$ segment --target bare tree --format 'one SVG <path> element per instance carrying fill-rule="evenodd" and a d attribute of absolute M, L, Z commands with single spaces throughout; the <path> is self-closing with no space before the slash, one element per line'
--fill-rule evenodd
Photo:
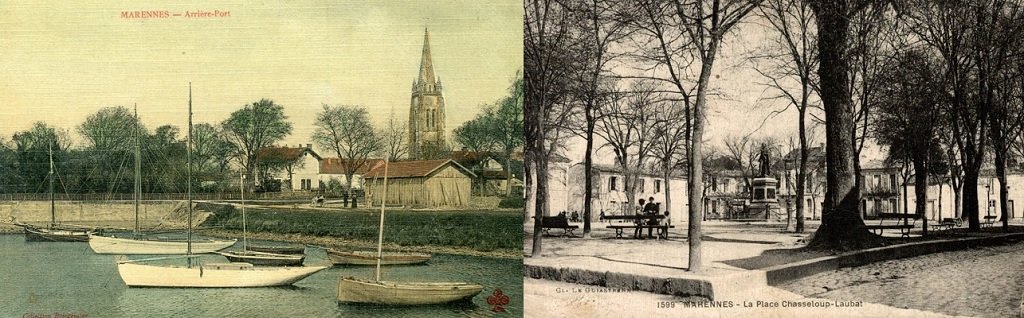
<path fill-rule="evenodd" d="M 346 177 L 346 188 L 347 198 L 351 198 L 351 207 L 355 208 L 357 204 L 352 191 L 352 185 L 355 172 L 368 165 L 370 155 L 383 149 L 383 145 L 377 133 L 370 123 L 366 109 L 360 106 L 350 106 L 342 105 L 332 106 L 324 104 L 322 112 L 318 113 L 312 138 L 315 143 L 322 148 L 335 152 L 340 160 L 342 168 Z"/>
<path fill-rule="evenodd" d="M 809 4 L 802 0 L 766 0 L 760 8 L 761 15 L 767 22 L 775 34 L 770 38 L 768 47 L 760 50 L 761 54 L 753 57 L 754 69 L 769 81 L 763 85 L 779 93 L 771 98 L 785 100 L 787 109 L 793 105 L 798 113 L 798 122 L 799 158 L 797 165 L 795 195 L 797 199 L 795 203 L 796 222 L 794 232 L 803 233 L 805 209 L 802 199 L 806 190 L 809 149 L 806 122 L 809 108 L 817 107 L 816 75 L 814 71 L 818 66 L 816 36 L 813 14 Z"/>
<path fill-rule="evenodd" d="M 824 107 L 826 119 L 826 144 L 827 187 L 822 222 L 808 246 L 824 248 L 853 249 L 880 244 L 879 238 L 867 230 L 858 212 L 860 190 L 856 182 L 856 174 L 854 170 L 854 144 L 855 120 L 852 101 L 848 51 L 850 40 L 850 20 L 874 1 L 869 0 L 851 1 L 814 1 L 808 0 L 815 15 L 817 27 L 820 94 Z"/>
<path fill-rule="evenodd" d="M 648 66 L 641 71 L 644 76 L 657 80 L 660 87 L 666 87 L 683 102 L 684 108 L 689 110 L 686 117 L 689 128 L 689 144 L 687 156 L 689 183 L 688 225 L 689 249 L 688 265 L 690 271 L 700 271 L 702 267 L 701 232 L 703 189 L 702 147 L 707 99 L 715 60 L 726 34 L 760 4 L 761 0 L 723 0 L 707 1 L 659 0 L 637 0 L 632 19 L 639 35 L 632 38 L 638 49 L 635 57 Z M 697 78 L 689 76 L 695 73 Z"/>
<path fill-rule="evenodd" d="M 381 132 L 381 138 L 385 152 L 385 154 L 390 161 L 397 161 L 403 159 L 408 154 L 407 133 L 407 123 L 397 120 L 393 113 L 389 117 L 387 124 Z"/>
<path fill-rule="evenodd" d="M 524 5 L 524 73 L 525 90 L 524 103 L 524 127 L 526 140 L 524 152 L 527 165 L 534 172 L 533 189 L 527 193 L 535 192 L 534 199 L 535 221 L 531 256 L 540 257 L 542 250 L 541 238 L 542 230 L 542 216 L 547 215 L 548 187 L 547 183 L 548 157 L 552 148 L 552 135 L 557 131 L 548 124 L 562 113 L 555 112 L 556 107 L 565 99 L 567 82 L 566 75 L 571 67 L 571 53 L 567 48 L 570 26 L 569 11 L 555 0 L 525 0 Z"/>

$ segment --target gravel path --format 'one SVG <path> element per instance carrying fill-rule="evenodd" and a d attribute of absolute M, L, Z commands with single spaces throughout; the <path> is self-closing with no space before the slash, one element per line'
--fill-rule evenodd
<path fill-rule="evenodd" d="M 806 296 L 839 300 L 854 299 L 901 308 L 912 308 L 954 315 L 985 317 L 1016 317 L 1019 313 L 1019 307 L 1024 286 L 1024 243 L 1013 244 L 933 254 L 917 257 L 883 262 L 817 274 L 784 284 L 778 287 Z"/>

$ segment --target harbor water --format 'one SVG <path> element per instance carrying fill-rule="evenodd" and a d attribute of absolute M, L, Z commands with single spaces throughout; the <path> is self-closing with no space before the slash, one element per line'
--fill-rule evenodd
<path fill-rule="evenodd" d="M 25 242 L 23 234 L 0 235 L 0 317 L 271 317 L 485 317 L 495 315 L 494 306 L 488 304 L 487 299 L 499 290 L 510 298 L 503 308 L 508 316 L 522 316 L 522 260 L 437 254 L 425 265 L 382 267 L 382 279 L 392 281 L 467 281 L 484 285 L 483 291 L 473 299 L 471 304 L 402 307 L 338 304 L 336 300 L 338 278 L 349 276 L 370 279 L 374 274 L 374 267 L 336 266 L 317 273 L 289 287 L 255 288 L 127 288 L 119 277 L 113 255 L 99 255 L 92 252 L 87 243 Z M 305 265 L 321 265 L 330 263 L 323 248 L 307 247 Z M 218 255 L 203 255 L 200 261 L 221 263 L 227 260 Z M 160 261 L 167 264 L 185 265 L 184 258 Z"/>

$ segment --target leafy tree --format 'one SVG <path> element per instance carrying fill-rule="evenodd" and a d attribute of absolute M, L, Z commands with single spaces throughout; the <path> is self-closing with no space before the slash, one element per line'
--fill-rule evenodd
<path fill-rule="evenodd" d="M 223 135 L 233 146 L 236 152 L 234 157 L 241 163 L 245 170 L 246 180 L 254 180 L 254 173 L 258 164 L 258 155 L 260 150 L 270 146 L 282 140 L 292 132 L 292 126 L 283 112 L 283 106 L 279 105 L 268 99 L 262 99 L 256 102 L 246 105 L 241 109 L 232 113 L 229 118 L 222 122 Z"/>

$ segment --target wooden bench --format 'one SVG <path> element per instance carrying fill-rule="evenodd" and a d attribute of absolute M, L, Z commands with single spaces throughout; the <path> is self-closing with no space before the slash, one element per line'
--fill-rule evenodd
<path fill-rule="evenodd" d="M 542 230 L 544 235 L 550 235 L 549 229 L 562 229 L 563 231 L 562 236 L 569 236 L 576 237 L 573 231 L 579 228 L 577 225 L 569 225 L 566 217 L 562 216 L 553 216 L 551 217 L 542 217 Z"/>
<path fill-rule="evenodd" d="M 867 228 L 877 235 L 881 235 L 885 229 L 898 229 L 901 231 L 902 237 L 909 237 L 910 232 L 916 225 L 916 221 L 921 218 L 921 215 L 916 214 L 898 213 L 880 213 L 877 215 L 879 222 L 877 225 L 866 225 Z M 896 222 L 892 222 L 892 220 L 896 220 Z"/>
<path fill-rule="evenodd" d="M 929 224 L 933 230 L 937 230 L 942 229 L 949 230 L 956 227 L 960 227 L 962 224 L 962 220 L 958 218 L 944 218 L 939 222 Z"/>
<path fill-rule="evenodd" d="M 616 238 L 622 238 L 625 229 L 627 228 L 641 231 L 646 228 L 650 231 L 657 229 L 659 238 L 667 239 L 668 235 L 668 229 L 675 227 L 670 225 L 661 223 L 653 224 L 649 221 L 659 221 L 665 219 L 666 215 L 655 214 L 653 215 L 639 215 L 617 216 L 613 219 L 624 220 L 628 220 L 632 221 L 632 224 L 628 224 L 608 225 L 607 228 L 614 229 L 616 232 Z"/>
<path fill-rule="evenodd" d="M 992 227 L 995 223 L 998 218 L 998 216 L 994 215 L 987 215 L 983 217 L 983 221 L 984 221 L 982 225 L 984 227 Z"/>

